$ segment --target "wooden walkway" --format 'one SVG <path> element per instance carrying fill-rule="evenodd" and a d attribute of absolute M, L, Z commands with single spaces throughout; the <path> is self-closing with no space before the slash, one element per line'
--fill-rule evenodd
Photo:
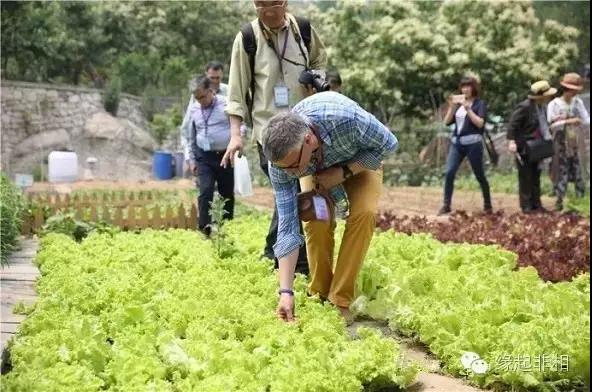
<path fill-rule="evenodd" d="M 20 244 L 21 249 L 12 253 L 9 257 L 8 265 L 0 267 L 0 284 L 1 310 L 0 314 L 1 326 L 0 330 L 1 334 L 1 348 L 0 352 L 3 352 L 7 342 L 14 336 L 20 323 L 26 316 L 13 314 L 12 309 L 15 304 L 22 302 L 26 305 L 31 305 L 36 299 L 35 282 L 40 273 L 37 268 L 32 262 L 37 252 L 39 245 L 39 240 L 35 237 L 33 238 L 21 238 Z"/>

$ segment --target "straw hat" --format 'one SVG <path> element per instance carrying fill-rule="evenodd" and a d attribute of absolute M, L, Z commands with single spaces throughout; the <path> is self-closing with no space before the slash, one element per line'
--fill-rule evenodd
<path fill-rule="evenodd" d="M 557 89 L 551 87 L 548 81 L 544 80 L 540 80 L 531 85 L 530 93 L 527 98 L 534 99 L 538 99 L 553 96 L 557 93 Z"/>
<path fill-rule="evenodd" d="M 561 85 L 567 89 L 579 91 L 583 89 L 583 80 L 582 78 L 579 74 L 575 73 L 566 73 L 562 78 L 560 82 Z"/>

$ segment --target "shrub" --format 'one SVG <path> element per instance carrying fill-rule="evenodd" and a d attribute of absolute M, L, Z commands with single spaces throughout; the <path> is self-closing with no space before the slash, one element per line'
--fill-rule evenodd
<path fill-rule="evenodd" d="M 148 122 L 152 122 L 154 118 L 155 112 L 156 114 L 158 108 L 158 104 L 157 99 L 158 91 L 155 87 L 151 85 L 146 88 L 142 94 L 141 109 Z"/>
<path fill-rule="evenodd" d="M 121 88 L 121 79 L 118 77 L 114 77 L 108 81 L 103 97 L 103 102 L 105 110 L 115 116 L 117 115 L 118 108 L 120 100 Z"/>
<path fill-rule="evenodd" d="M 86 238 L 90 233 L 95 231 L 99 233 L 108 233 L 112 235 L 120 231 L 119 229 L 104 222 L 89 222 L 77 219 L 72 211 L 67 213 L 60 213 L 49 218 L 41 230 L 41 234 L 45 235 L 49 233 L 60 233 L 68 236 L 79 242 Z"/>
<path fill-rule="evenodd" d="M 172 132 L 176 132 L 178 128 L 182 122 L 182 118 L 180 112 L 174 107 L 170 107 L 172 108 L 167 109 L 164 113 L 156 114 L 153 119 L 149 126 L 153 136 L 155 137 L 159 146 L 162 146 L 163 143 Z"/>
<path fill-rule="evenodd" d="M 9 252 L 15 247 L 20 232 L 21 222 L 21 216 L 24 206 L 23 198 L 21 192 L 10 180 L 3 172 L 0 176 L 0 257 L 2 265 L 6 262 Z"/>

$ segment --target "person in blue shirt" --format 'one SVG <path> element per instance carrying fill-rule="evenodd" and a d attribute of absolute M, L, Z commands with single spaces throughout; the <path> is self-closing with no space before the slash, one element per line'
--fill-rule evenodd
<path fill-rule="evenodd" d="M 354 286 L 375 229 L 375 222 L 379 198 L 382 190 L 382 162 L 386 156 L 394 152 L 398 144 L 397 138 L 390 130 L 352 100 L 338 93 L 329 91 L 315 94 L 301 101 L 291 111 L 278 114 L 271 118 L 263 133 L 263 151 L 270 162 L 269 169 L 272 186 L 274 190 L 279 219 L 278 237 L 273 249 L 279 261 L 280 298 L 277 312 L 279 317 L 287 321 L 294 320 L 293 280 L 299 247 L 306 241 L 310 274 L 309 294 L 316 295 L 328 300 L 337 307 L 348 323 L 352 321 L 349 307 L 354 298 Z M 329 210 L 328 220 L 311 220 L 304 223 L 304 238 L 299 232 L 299 221 L 297 185 L 300 178 L 310 178 L 310 183 L 306 184 L 301 181 L 302 190 L 306 191 L 315 188 L 330 196 L 325 206 L 321 201 L 320 210 Z M 336 214 L 345 218 L 345 230 L 335 264 L 333 259 L 335 219 Z M 346 210 L 336 211 L 345 199 L 348 206 Z"/>
<path fill-rule="evenodd" d="M 196 104 L 194 93 L 196 78 L 190 82 L 191 86 L 190 87 L 191 93 L 189 100 L 180 129 L 181 130 L 180 134 L 181 138 L 180 142 L 183 149 L 186 167 L 186 168 L 190 168 L 190 143 L 185 136 L 190 134 L 191 119 L 191 115 Z M 228 95 L 228 85 L 222 82 L 224 74 L 223 64 L 218 61 L 209 61 L 205 68 L 205 75 L 210 79 L 211 87 L 217 95 L 221 95 L 225 97 Z M 240 131 L 244 133 L 243 129 Z"/>
<path fill-rule="evenodd" d="M 482 136 L 487 112 L 487 108 L 485 102 L 479 98 L 480 86 L 476 78 L 469 76 L 461 79 L 459 86 L 460 94 L 449 98 L 449 107 L 444 119 L 446 125 L 454 124 L 454 130 L 452 135 L 446 167 L 443 205 L 437 214 L 442 215 L 451 213 L 451 204 L 455 178 L 457 171 L 465 157 L 468 159 L 474 174 L 481 188 L 484 202 L 484 210 L 487 214 L 492 212 L 490 189 L 485 173 L 483 157 L 483 140 Z"/>
<path fill-rule="evenodd" d="M 230 139 L 230 124 L 229 119 L 224 110 L 226 103 L 226 97 L 216 94 L 208 77 L 202 76 L 195 82 L 194 96 L 196 104 L 191 108 L 189 134 L 185 136 L 190 142 L 190 170 L 194 175 L 198 175 L 199 185 L 198 207 L 199 211 L 198 222 L 198 229 L 208 237 L 211 233 L 210 203 L 213 199 L 216 183 L 220 196 L 225 199 L 225 219 L 232 219 L 234 208 L 234 175 L 233 168 L 229 166 L 225 168 L 220 165 Z"/>

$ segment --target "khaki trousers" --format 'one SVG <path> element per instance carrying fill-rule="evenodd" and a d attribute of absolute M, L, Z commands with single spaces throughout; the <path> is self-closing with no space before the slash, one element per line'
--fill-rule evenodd
<path fill-rule="evenodd" d="M 382 183 L 383 175 L 382 170 L 373 171 L 365 170 L 350 178 L 343 184 L 347 193 L 350 205 L 350 215 L 346 220 L 345 229 L 337 259 L 334 266 L 334 249 L 335 245 L 334 234 L 336 225 L 334 217 L 328 222 L 318 221 L 304 222 L 304 229 L 310 273 L 309 293 L 313 295 L 317 294 L 323 298 L 328 298 L 331 303 L 340 307 L 348 307 L 353 302 L 354 296 L 355 283 L 368 249 L 375 229 L 378 204 L 382 189 Z M 313 186 L 312 176 L 300 178 L 302 191 L 312 190 Z"/>

